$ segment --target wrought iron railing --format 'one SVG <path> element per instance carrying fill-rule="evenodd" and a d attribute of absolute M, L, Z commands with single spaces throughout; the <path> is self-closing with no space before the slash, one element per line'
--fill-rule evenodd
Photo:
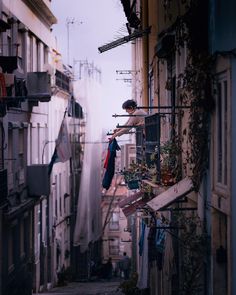
<path fill-rule="evenodd" d="M 56 71 L 56 75 L 55 73 L 56 79 L 56 86 L 57 86 L 62 89 L 68 92 L 69 92 L 70 88 L 69 85 L 70 87 L 70 78 L 63 73 L 57 70 Z"/>

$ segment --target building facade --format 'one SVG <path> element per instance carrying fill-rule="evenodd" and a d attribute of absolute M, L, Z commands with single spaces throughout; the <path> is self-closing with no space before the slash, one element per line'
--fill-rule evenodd
<path fill-rule="evenodd" d="M 156 179 L 143 179 L 143 183 L 151 187 L 153 195 L 146 203 L 146 211 L 142 213 L 150 219 L 138 226 L 138 235 L 153 237 L 161 236 L 154 254 L 153 247 L 148 241 L 148 275 L 139 287 L 154 294 L 234 294 L 234 282 L 233 277 L 235 244 L 232 228 L 234 217 L 234 180 L 234 158 L 233 154 L 234 140 L 234 121 L 232 115 L 234 108 L 234 80 L 235 46 L 233 29 L 235 22 L 231 14 L 235 5 L 231 0 L 225 5 L 220 1 L 151 1 L 121 1 L 127 20 L 128 38 L 132 39 L 132 58 L 133 86 L 132 97 L 140 106 L 148 111 L 144 126 L 146 137 L 143 159 L 146 164 L 154 164 L 156 169 Z M 138 255 L 138 275 L 143 277 L 142 257 Z M 164 179 L 166 166 L 167 162 L 171 171 L 168 179 Z M 154 157 L 156 163 L 150 162 L 150 154 Z M 131 210 L 134 205 L 127 203 Z M 190 227 L 195 234 L 192 237 Z M 181 227 L 183 223 L 189 225 Z M 187 248 L 185 241 L 189 241 Z M 137 148 L 140 143 L 136 141 Z M 197 264 L 189 262 L 194 260 Z M 170 159 L 170 154 L 175 155 Z"/>
<path fill-rule="evenodd" d="M 1 1 L 1 67 L 2 71 L 1 96 L 1 136 L 2 144 L 1 161 L 3 180 L 0 184 L 3 188 L 1 214 L 1 237 L 2 242 L 1 253 L 1 294 L 19 294 L 19 289 L 28 292 L 37 286 L 37 269 L 36 265 L 40 255 L 40 222 L 38 218 L 41 214 L 40 207 L 43 203 L 28 192 L 27 165 L 35 163 L 41 163 L 42 147 L 43 140 L 47 139 L 47 119 L 48 111 L 45 105 L 51 98 L 51 90 L 49 73 L 44 70 L 48 65 L 48 60 L 51 43 L 51 35 L 50 28 L 57 20 L 50 10 L 50 2 L 41 1 L 35 6 L 29 1 L 9 3 L 8 1 Z M 39 114 L 37 120 L 32 119 L 34 111 Z M 38 106 L 42 104 L 41 111 Z M 35 21 L 31 22 L 34 15 Z"/>
<path fill-rule="evenodd" d="M 52 26 L 57 21 L 51 10 L 51 1 L 4 1 L 0 1 L 1 21 L 0 61 L 1 73 L 1 116 L 0 120 L 1 128 L 1 154 L 0 158 L 1 166 L 1 214 L 0 281 L 0 294 L 19 294 L 43 291 L 56 285 L 60 279 L 61 272 L 70 268 L 73 257 L 73 235 L 74 203 L 77 199 L 79 174 L 81 166 L 80 147 L 80 138 L 82 115 L 82 108 L 72 95 L 72 74 L 64 65 L 52 34 Z M 71 149 L 71 160 L 59 163 L 53 163 L 51 175 L 48 174 L 50 162 L 55 151 L 55 144 L 64 117 L 66 122 Z"/>

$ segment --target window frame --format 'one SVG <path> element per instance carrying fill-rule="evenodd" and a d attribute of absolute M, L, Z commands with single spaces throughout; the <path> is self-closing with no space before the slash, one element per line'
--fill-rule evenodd
<path fill-rule="evenodd" d="M 120 213 L 119 211 L 115 211 L 111 213 L 111 217 L 109 221 L 109 231 L 119 231 L 120 229 L 119 219 L 120 217 Z M 115 216 L 116 214 L 116 218 L 112 218 Z"/>
<path fill-rule="evenodd" d="M 112 256 L 119 256 L 120 254 L 120 238 L 118 237 L 113 237 L 108 239 L 109 241 L 109 255 Z"/>
<path fill-rule="evenodd" d="M 212 161 L 213 171 L 213 179 L 214 191 L 215 191 L 225 197 L 229 195 L 230 185 L 230 141 L 228 140 L 230 137 L 230 128 L 231 130 L 230 121 L 230 74 L 229 69 L 216 74 L 215 79 L 214 91 L 215 95 L 215 111 L 213 121 L 213 157 Z M 221 85 L 221 95 L 219 99 L 219 95 L 218 97 L 219 89 L 219 85 Z M 222 166 L 221 170 L 220 170 L 219 165 L 219 157 L 221 157 L 220 161 Z M 221 149 L 221 155 L 219 155 L 219 145 Z M 219 171 L 221 171 L 222 171 L 222 175 L 219 175 Z M 223 138 L 220 141 L 219 137 Z M 221 180 L 218 178 L 221 177 Z M 219 108 L 219 104 L 221 104 Z M 224 178 L 227 177 L 227 179 Z"/>

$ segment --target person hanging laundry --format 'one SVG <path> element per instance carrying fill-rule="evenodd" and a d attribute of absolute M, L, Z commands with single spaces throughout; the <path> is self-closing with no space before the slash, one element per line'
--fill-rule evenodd
<path fill-rule="evenodd" d="M 116 151 L 120 150 L 120 148 L 115 138 L 111 140 L 110 139 L 109 143 L 106 157 L 104 165 L 104 167 L 106 170 L 103 178 L 102 185 L 106 190 L 108 190 L 111 184 L 115 171 L 115 165 Z"/>
<path fill-rule="evenodd" d="M 128 127 L 129 126 L 143 126 L 144 124 L 144 119 L 147 114 L 144 110 L 140 109 L 137 109 L 137 103 L 133 100 L 127 100 L 122 104 L 122 108 L 127 112 L 130 117 L 124 125 L 127 126 L 127 127 L 120 128 L 114 129 L 114 132 L 110 138 L 110 140 L 112 140 L 116 137 L 120 137 L 121 135 L 129 133 L 130 129 L 132 129 L 132 127 Z"/>

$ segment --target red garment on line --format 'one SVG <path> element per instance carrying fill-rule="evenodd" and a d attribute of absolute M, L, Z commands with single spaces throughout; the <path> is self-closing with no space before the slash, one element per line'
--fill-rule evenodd
<path fill-rule="evenodd" d="M 0 97 L 5 97 L 6 96 L 7 96 L 6 88 L 5 77 L 3 73 L 0 73 Z M 0 98 L 0 99 L 1 101 L 2 99 Z"/>
<path fill-rule="evenodd" d="M 107 170 L 108 164 L 108 163 L 110 155 L 110 150 L 108 149 L 106 157 L 104 164 L 104 168 L 106 168 Z"/>

